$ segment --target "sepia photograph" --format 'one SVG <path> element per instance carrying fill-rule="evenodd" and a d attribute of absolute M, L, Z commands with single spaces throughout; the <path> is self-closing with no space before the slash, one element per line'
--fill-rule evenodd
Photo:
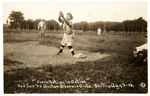
<path fill-rule="evenodd" d="M 147 42 L 148 34 L 148 4 L 146 1 L 122 2 L 117 1 L 113 2 L 100 2 L 93 2 L 3 2 L 3 7 L 3 76 L 4 94 L 19 94 L 42 93 L 97 93 L 139 93 L 148 94 L 148 46 Z"/>

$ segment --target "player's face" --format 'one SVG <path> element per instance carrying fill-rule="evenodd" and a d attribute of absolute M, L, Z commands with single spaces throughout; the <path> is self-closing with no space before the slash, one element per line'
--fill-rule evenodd
<path fill-rule="evenodd" d="M 66 15 L 66 19 L 68 20 L 72 20 L 71 19 L 70 15 Z"/>

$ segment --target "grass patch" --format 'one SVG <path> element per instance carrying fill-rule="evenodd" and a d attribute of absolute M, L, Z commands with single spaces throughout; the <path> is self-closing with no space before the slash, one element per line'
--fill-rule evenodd
<path fill-rule="evenodd" d="M 99 59 L 101 60 L 82 62 L 78 62 L 75 64 L 68 64 L 56 66 L 53 66 L 49 64 L 42 66 L 38 68 L 20 68 L 12 70 L 6 71 L 4 73 L 4 92 L 7 93 L 147 93 L 148 89 L 147 84 L 147 64 L 141 64 L 135 65 L 132 61 L 132 53 L 134 48 L 143 44 L 146 42 L 144 36 L 137 36 L 139 35 L 131 36 L 126 36 L 111 34 L 113 35 L 97 36 L 92 33 L 80 32 L 79 34 L 77 31 L 75 41 L 73 46 L 75 50 L 80 51 L 87 51 L 94 52 L 107 53 L 111 55 L 109 58 Z M 109 84 L 113 83 L 117 84 L 124 83 L 131 83 L 136 86 L 133 87 L 135 88 L 128 88 L 128 87 L 120 89 L 110 88 L 89 89 L 81 88 L 83 89 L 78 88 L 74 89 L 58 89 L 28 88 L 19 88 L 18 89 L 17 84 L 28 83 L 32 84 L 32 79 L 45 80 L 54 80 L 52 79 L 61 80 L 71 80 L 75 78 L 77 78 L 83 80 L 86 78 L 90 78 L 90 79 L 87 84 L 102 83 Z M 16 43 L 30 41 L 35 41 L 45 46 L 54 46 L 58 48 L 60 47 L 60 43 L 62 38 L 62 33 L 59 31 L 48 32 L 46 38 L 39 38 L 37 37 L 37 33 L 30 31 L 28 32 L 14 33 L 4 32 L 4 43 Z M 21 64 L 21 62 L 13 61 L 10 60 L 5 57 L 4 58 L 4 66 L 8 64 Z M 142 82 L 146 84 L 145 88 L 140 87 L 139 84 L 142 83 Z M 14 73 L 10 75 L 10 71 Z M 52 38 L 51 35 L 55 35 Z"/>

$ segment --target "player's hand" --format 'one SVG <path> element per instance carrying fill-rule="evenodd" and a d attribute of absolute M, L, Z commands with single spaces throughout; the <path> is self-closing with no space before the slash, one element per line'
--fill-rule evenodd
<path fill-rule="evenodd" d="M 61 23 L 64 23 L 64 19 L 62 17 L 58 17 L 58 21 Z"/>
<path fill-rule="evenodd" d="M 60 17 L 60 19 L 64 21 L 64 17 Z"/>

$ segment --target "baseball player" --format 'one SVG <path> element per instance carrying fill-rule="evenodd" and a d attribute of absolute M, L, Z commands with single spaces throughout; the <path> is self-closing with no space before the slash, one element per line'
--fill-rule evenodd
<path fill-rule="evenodd" d="M 64 34 L 61 42 L 61 46 L 57 54 L 58 55 L 63 52 L 63 50 L 66 44 L 68 48 L 69 48 L 72 55 L 73 56 L 75 56 L 75 54 L 74 50 L 72 46 L 74 39 L 75 36 L 73 30 L 73 25 L 71 21 L 73 18 L 72 14 L 71 13 L 67 13 L 66 16 L 66 18 L 64 18 L 63 14 L 60 10 L 58 21 L 59 19 L 60 24 L 61 22 L 63 26 Z"/>
<path fill-rule="evenodd" d="M 39 35 L 39 37 L 44 37 L 45 36 L 46 24 L 44 20 L 42 18 L 38 25 Z"/>
<path fill-rule="evenodd" d="M 99 27 L 97 31 L 97 35 L 101 35 L 101 28 Z"/>

